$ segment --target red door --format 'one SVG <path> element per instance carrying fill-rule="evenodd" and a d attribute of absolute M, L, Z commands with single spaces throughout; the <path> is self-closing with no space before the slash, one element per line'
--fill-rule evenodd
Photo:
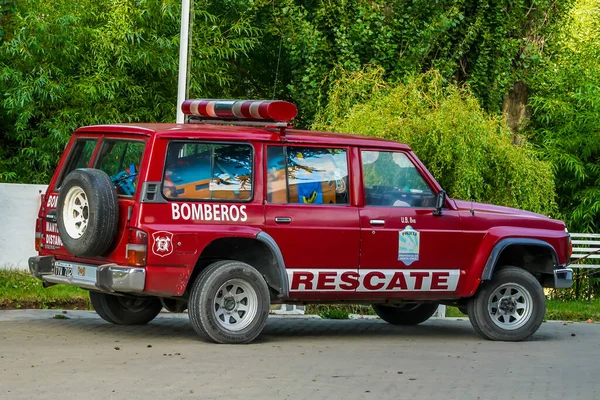
<path fill-rule="evenodd" d="M 424 177 L 411 158 L 410 153 L 363 150 L 361 154 L 364 200 L 359 210 L 361 231 L 360 284 L 356 292 L 367 298 L 405 297 L 414 299 L 439 297 L 441 291 L 450 295 L 456 291 L 462 274 L 470 259 L 468 243 L 461 241 L 461 225 L 458 211 L 445 207 L 442 215 L 434 216 L 436 192 Z"/>
<path fill-rule="evenodd" d="M 358 208 L 350 202 L 348 163 L 348 149 L 298 146 L 267 146 L 266 187 L 267 193 L 265 211 L 265 231 L 272 236 L 281 250 L 287 270 L 290 287 L 290 296 L 294 299 L 317 299 L 340 298 L 339 289 L 342 272 L 356 272 L 358 267 L 360 242 L 360 234 Z"/>
<path fill-rule="evenodd" d="M 127 254 L 124 249 L 128 239 L 127 225 L 129 208 L 134 205 L 134 196 L 137 190 L 138 177 L 146 145 L 146 139 L 139 135 L 118 134 L 114 136 L 79 136 L 72 144 L 67 157 L 62 167 L 62 171 L 51 184 L 47 193 L 46 212 L 42 226 L 44 251 L 40 254 L 56 256 L 60 259 L 86 261 L 99 264 L 109 259 L 121 265 L 127 265 Z M 57 204 L 59 192 L 62 182 L 69 173 L 77 168 L 91 167 L 99 169 L 108 174 L 115 184 L 115 188 L 118 196 L 119 212 L 119 222 L 115 244 L 107 256 L 99 257 L 75 257 L 65 249 L 58 232 L 57 222 Z"/>

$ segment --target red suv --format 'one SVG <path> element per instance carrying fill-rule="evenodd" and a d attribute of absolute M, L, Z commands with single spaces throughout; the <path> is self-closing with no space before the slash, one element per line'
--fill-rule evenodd
<path fill-rule="evenodd" d="M 29 259 L 30 272 L 48 285 L 69 284 L 89 290 L 92 306 L 104 320 L 117 324 L 146 324 L 164 308 L 175 313 L 187 310 L 194 330 L 205 339 L 222 343 L 248 343 L 257 337 L 265 325 L 271 303 L 368 303 L 383 320 L 398 325 L 419 324 L 432 316 L 439 304 L 455 305 L 468 315 L 476 331 L 487 339 L 513 341 L 526 339 L 538 329 L 545 315 L 544 287 L 561 288 L 572 286 L 572 269 L 566 268 L 572 248 L 565 224 L 531 212 L 450 199 L 408 146 L 391 141 L 348 134 L 294 130 L 288 124 L 296 115 L 295 105 L 281 101 L 187 100 L 183 105 L 186 124 L 130 124 L 89 126 L 78 129 L 73 135 L 43 198 L 37 221 L 36 245 L 39 255 Z"/>

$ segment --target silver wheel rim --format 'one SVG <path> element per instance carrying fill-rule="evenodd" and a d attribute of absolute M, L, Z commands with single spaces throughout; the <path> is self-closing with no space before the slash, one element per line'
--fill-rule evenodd
<path fill-rule="evenodd" d="M 488 303 L 488 311 L 491 318 L 495 325 L 505 330 L 514 330 L 520 328 L 528 322 L 532 314 L 533 308 L 533 300 L 529 292 L 523 286 L 512 283 L 507 283 L 496 288 L 489 298 Z"/>
<path fill-rule="evenodd" d="M 213 309 L 216 320 L 221 327 L 229 331 L 238 331 L 242 330 L 250 325 L 256 316 L 258 307 L 258 297 L 256 292 L 252 286 L 246 281 L 239 279 L 231 279 L 224 283 L 217 291 L 214 301 L 214 305 Z"/>
<path fill-rule="evenodd" d="M 74 239 L 80 238 L 85 232 L 87 228 L 89 216 L 89 206 L 86 194 L 82 188 L 74 185 L 67 193 L 64 204 L 63 213 L 63 218 L 64 226 L 69 236 Z"/>

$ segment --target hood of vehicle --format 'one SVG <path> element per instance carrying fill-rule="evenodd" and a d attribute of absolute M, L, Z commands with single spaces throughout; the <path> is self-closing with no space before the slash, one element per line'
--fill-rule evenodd
<path fill-rule="evenodd" d="M 513 208 L 467 201 L 459 200 L 454 200 L 459 212 L 469 212 L 474 209 L 476 215 L 479 212 L 497 214 L 515 217 L 537 218 L 542 219 L 550 219 L 550 218 L 541 214 Z"/>

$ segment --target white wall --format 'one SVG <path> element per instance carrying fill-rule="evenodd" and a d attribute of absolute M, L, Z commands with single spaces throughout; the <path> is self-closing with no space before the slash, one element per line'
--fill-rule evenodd
<path fill-rule="evenodd" d="M 34 246 L 35 224 L 40 204 L 40 191 L 44 193 L 48 185 L 8 184 L 0 182 L 0 268 L 16 268 L 24 270 L 28 269 L 28 258 L 36 254 Z"/>

